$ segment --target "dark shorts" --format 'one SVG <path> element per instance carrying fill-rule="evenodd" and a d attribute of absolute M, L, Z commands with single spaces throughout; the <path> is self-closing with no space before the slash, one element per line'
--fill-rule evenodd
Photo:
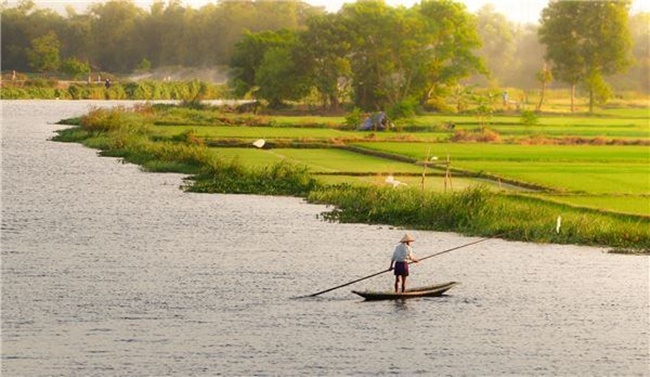
<path fill-rule="evenodd" d="M 395 262 L 394 269 L 394 275 L 397 276 L 409 276 L 409 266 L 408 262 Z"/>

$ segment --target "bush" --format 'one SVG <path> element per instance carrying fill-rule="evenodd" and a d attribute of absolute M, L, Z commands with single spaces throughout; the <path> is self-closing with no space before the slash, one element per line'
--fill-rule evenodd
<path fill-rule="evenodd" d="M 210 163 L 206 164 L 200 173 L 193 177 L 193 182 L 187 189 L 193 192 L 202 192 L 225 193 L 270 195 L 305 196 L 320 185 L 310 174 L 307 168 L 294 165 L 286 161 L 282 161 L 274 165 L 259 169 L 249 169 L 243 166 L 236 160 L 226 163 L 218 159 L 214 159 Z"/>
<path fill-rule="evenodd" d="M 80 125 L 85 129 L 92 132 L 97 132 L 114 131 L 119 130 L 125 133 L 130 133 L 143 134 L 149 131 L 144 115 L 126 109 L 122 107 L 115 107 L 108 109 L 96 108 L 91 110 L 88 114 L 80 117 Z"/>
<path fill-rule="evenodd" d="M 500 136 L 498 132 L 490 129 L 486 127 L 481 127 L 470 131 L 461 129 L 455 130 L 453 134 L 450 138 L 451 141 L 456 142 L 500 142 Z"/>
<path fill-rule="evenodd" d="M 528 110 L 524 110 L 521 114 L 520 120 L 523 125 L 528 127 L 537 125 L 539 123 L 539 119 L 536 113 L 532 111 Z"/>
<path fill-rule="evenodd" d="M 345 123 L 345 129 L 349 129 L 353 130 L 357 128 L 361 123 L 363 120 L 363 113 L 361 109 L 357 107 L 355 107 L 345 118 L 344 125 Z"/>
<path fill-rule="evenodd" d="M 412 188 L 402 189 L 396 189 L 387 187 L 365 186 L 352 186 L 346 185 L 327 186 L 310 193 L 307 200 L 314 203 L 323 203 L 336 205 L 336 209 L 321 215 L 329 221 L 356 222 L 374 224 L 386 224 L 434 230 L 474 231 L 485 222 L 481 217 L 489 208 L 490 196 L 485 188 L 476 188 L 452 194 L 444 194 Z"/>
<path fill-rule="evenodd" d="M 414 117 L 417 113 L 418 106 L 419 106 L 417 101 L 412 99 L 407 99 L 395 104 L 387 110 L 387 114 L 390 119 L 394 120 L 405 119 L 409 119 Z"/>
<path fill-rule="evenodd" d="M 27 88 L 52 88 L 57 86 L 58 81 L 56 80 L 49 80 L 41 78 L 32 78 L 34 79 L 29 79 L 25 81 L 24 86 Z"/>

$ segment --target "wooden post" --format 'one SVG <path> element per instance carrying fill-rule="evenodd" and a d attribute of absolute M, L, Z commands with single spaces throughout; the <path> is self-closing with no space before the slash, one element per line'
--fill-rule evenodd
<path fill-rule="evenodd" d="M 430 149 L 429 147 L 426 158 L 424 162 L 423 167 L 421 182 L 421 188 L 423 192 L 425 188 L 426 169 L 429 162 L 430 156 Z"/>
<path fill-rule="evenodd" d="M 449 185 L 450 190 L 453 191 L 452 181 L 450 167 L 450 155 L 448 154 L 447 153 L 446 170 L 444 182 L 444 192 L 448 191 L 447 190 L 447 185 Z"/>

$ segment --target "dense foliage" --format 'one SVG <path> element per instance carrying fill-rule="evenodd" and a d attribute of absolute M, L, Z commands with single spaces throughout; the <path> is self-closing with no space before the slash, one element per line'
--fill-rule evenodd
<path fill-rule="evenodd" d="M 628 27 L 628 17 L 630 1 L 604 1 L 592 2 L 566 1 L 552 2 L 542 13 L 542 24 L 539 32 L 541 41 L 546 47 L 546 57 L 552 64 L 553 77 L 574 86 L 582 83 L 590 92 L 590 110 L 592 111 L 597 96 L 602 102 L 610 96 L 610 88 L 603 78 L 625 70 L 630 63 L 629 52 L 632 42 Z"/>
<path fill-rule="evenodd" d="M 496 89 L 500 87 L 534 88 L 551 85 L 551 68 L 558 83 L 583 84 L 595 101 L 605 100 L 610 93 L 608 75 L 616 74 L 615 89 L 648 91 L 648 14 L 628 15 L 628 2 L 553 2 L 545 10 L 540 31 L 541 41 L 548 48 L 549 70 L 544 71 L 543 52 L 535 25 L 516 25 L 488 6 L 471 15 L 461 3 L 450 0 L 424 1 L 409 7 L 392 7 L 380 0 L 347 3 L 334 15 L 299 1 L 224 1 L 194 9 L 178 1 L 156 2 L 147 9 L 139 8 L 134 1 L 110 1 L 93 3 L 82 15 L 69 8 L 66 16 L 36 7 L 34 2 L 26 0 L 14 7 L 2 6 L 2 66 L 5 82 L 16 81 L 14 71 L 85 81 L 90 75 L 133 74 L 145 77 L 156 72 L 163 78 L 172 77 L 185 67 L 218 69 L 218 76 L 210 76 L 210 80 L 224 80 L 228 71 L 238 94 L 264 100 L 276 107 L 288 102 L 309 100 L 336 110 L 344 101 L 367 111 L 396 109 L 394 113 L 411 113 L 414 107 L 427 103 L 432 109 L 445 110 L 443 99 L 464 93 L 462 86 L 476 84 Z M 579 58 L 584 64 L 570 64 L 564 69 L 562 59 Z M 570 43 L 585 41 L 578 50 L 568 48 L 562 39 Z M 620 70 L 627 61 L 633 63 L 629 75 Z"/>
<path fill-rule="evenodd" d="M 152 68 L 167 66 L 188 66 L 195 67 L 224 65 L 229 62 L 234 46 L 245 30 L 256 32 L 283 28 L 294 29 L 304 27 L 306 19 L 311 15 L 320 13 L 324 10 L 296 1 L 273 2 L 269 1 L 229 1 L 206 5 L 199 9 L 183 6 L 180 1 L 157 1 L 147 10 L 138 7 L 134 1 L 111 1 L 92 3 L 84 14 L 79 14 L 70 7 L 65 17 L 51 10 L 37 8 L 33 1 L 22 1 L 15 7 L 2 6 L 2 69 L 33 73 L 35 67 L 30 64 L 29 52 L 34 50 L 33 41 L 53 33 L 60 43 L 59 50 L 62 60 L 72 57 L 88 63 L 93 70 L 115 73 L 128 73 L 146 65 L 141 64 L 146 60 Z"/>
<path fill-rule="evenodd" d="M 461 79 L 481 70 L 483 66 L 473 52 L 480 44 L 474 21 L 461 4 L 450 1 L 428 1 L 409 9 L 391 7 L 380 1 L 365 1 L 346 5 L 334 17 L 324 16 L 310 23 L 308 31 L 295 35 L 285 30 L 249 34 L 237 45 L 231 66 L 235 68 L 235 83 L 244 93 L 256 88 L 259 97 L 270 100 L 272 105 L 278 105 L 283 100 L 292 100 L 305 95 L 309 78 L 313 78 L 316 90 L 323 88 L 322 98 L 329 98 L 333 106 L 344 100 L 349 100 L 359 107 L 368 111 L 399 107 L 413 99 L 423 104 L 432 97 L 439 87 L 454 85 Z M 334 90 L 340 82 L 347 83 L 348 93 Z M 332 66 L 327 70 L 325 64 Z"/>

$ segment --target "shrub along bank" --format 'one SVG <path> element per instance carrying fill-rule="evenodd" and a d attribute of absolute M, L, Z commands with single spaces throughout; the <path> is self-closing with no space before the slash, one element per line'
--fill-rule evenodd
<path fill-rule="evenodd" d="M 312 203 L 329 204 L 335 207 L 322 215 L 324 219 L 332 221 L 382 224 L 428 230 L 447 231 L 476 236 L 498 236 L 506 239 L 537 242 L 607 246 L 637 253 L 650 251 L 649 218 L 601 213 L 525 197 L 491 192 L 480 187 L 447 194 L 406 187 L 390 187 L 339 185 L 324 185 L 314 178 L 307 168 L 284 161 L 264 168 L 253 168 L 216 156 L 198 139 L 183 135 L 168 139 L 152 138 L 151 126 L 156 120 L 155 111 L 145 105 L 131 110 L 120 108 L 94 110 L 77 120 L 78 127 L 61 130 L 53 140 L 79 143 L 102 150 L 101 155 L 118 157 L 141 166 L 147 171 L 186 173 L 190 176 L 183 188 L 192 192 L 278 195 L 303 197 Z M 562 216 L 562 226 L 557 227 L 557 216 Z"/>
<path fill-rule="evenodd" d="M 189 101 L 201 99 L 222 99 L 227 97 L 227 91 L 224 85 L 217 85 L 196 80 L 186 81 L 142 81 L 114 82 L 108 88 L 103 84 L 72 83 L 68 85 L 61 85 L 56 82 L 52 83 L 40 80 L 32 80 L 34 83 L 27 82 L 21 85 L 13 85 L 9 82 L 3 83 L 0 92 L 0 99 L 34 99 L 105 100 L 182 100 Z"/>

